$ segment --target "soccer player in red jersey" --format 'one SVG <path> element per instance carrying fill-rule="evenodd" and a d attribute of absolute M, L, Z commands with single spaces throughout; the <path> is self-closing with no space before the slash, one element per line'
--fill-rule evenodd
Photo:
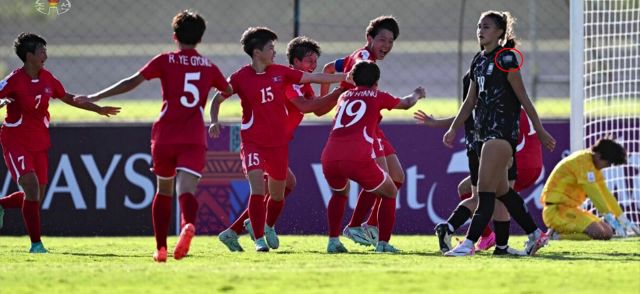
<path fill-rule="evenodd" d="M 350 179 L 355 181 L 366 191 L 382 198 L 378 215 L 380 233 L 375 252 L 398 252 L 389 242 L 395 218 L 397 188 L 390 176 L 376 163 L 375 146 L 374 140 L 381 109 L 409 109 L 421 98 L 425 97 L 425 91 L 422 87 L 416 88 L 412 94 L 401 99 L 392 96 L 377 89 L 377 84 L 380 74 L 378 66 L 370 61 L 361 61 L 355 65 L 352 72 L 356 87 L 342 94 L 338 102 L 338 109 L 334 121 L 334 125 L 322 154 L 321 160 L 325 177 L 333 194 L 328 204 L 327 215 L 329 227 L 329 240 L 327 250 L 330 253 L 348 252 L 339 239 L 340 228 L 346 204 Z"/>
<path fill-rule="evenodd" d="M 17 192 L 0 199 L 0 229 L 3 223 L 4 209 L 21 208 L 25 225 L 31 241 L 30 253 L 46 253 L 47 251 L 41 241 L 41 227 L 39 209 L 39 205 L 46 189 L 48 168 L 48 151 L 51 147 L 49 131 L 50 114 L 48 110 L 50 98 L 57 98 L 69 105 L 107 116 L 116 115 L 120 108 L 116 107 L 101 107 L 91 103 L 81 104 L 74 101 L 74 94 L 68 93 L 58 79 L 43 67 L 47 59 L 46 41 L 39 35 L 28 33 L 21 33 L 14 42 L 15 52 L 24 63 L 23 67 L 15 70 L 0 82 L 0 98 L 5 98 L 0 103 L 0 107 L 8 103 L 7 112 L 4 123 L 0 131 L 0 140 L 2 144 L 4 160 L 12 177 L 22 188 L 23 192 Z"/>
<path fill-rule="evenodd" d="M 375 62 L 382 60 L 391 52 L 394 42 L 399 35 L 399 27 L 396 19 L 391 16 L 381 16 L 370 21 L 366 31 L 366 45 L 348 56 L 325 65 L 324 72 L 348 72 L 358 62 L 364 60 Z M 344 235 L 355 242 L 362 245 L 376 245 L 378 240 L 377 217 L 381 199 L 374 194 L 362 189 L 359 195 L 358 200 L 350 221 L 344 231 Z M 405 179 L 404 171 L 395 150 L 378 125 L 375 136 L 375 144 L 376 161 L 390 176 L 399 191 Z M 328 90 L 328 85 L 322 85 L 321 94 Z M 372 207 L 373 209 L 368 220 L 364 222 L 367 214 Z M 349 89 L 354 86 L 342 83 L 342 87 Z M 379 121 L 383 120 L 381 115 Z"/>
<path fill-rule="evenodd" d="M 339 87 L 333 92 L 324 97 L 316 97 L 310 83 L 302 84 L 289 84 L 285 86 L 285 94 L 287 99 L 285 103 L 288 112 L 286 132 L 292 140 L 295 130 L 301 122 L 305 113 L 313 112 L 319 116 L 324 114 L 330 110 L 343 90 Z M 302 35 L 290 41 L 287 47 L 287 55 L 290 67 L 305 72 L 314 72 L 317 66 L 317 60 L 320 55 L 320 47 L 315 41 Z M 267 208 L 265 231 L 265 238 L 269 247 L 276 250 L 279 246 L 279 241 L 274 227 L 285 201 L 276 201 L 266 193 L 266 210 Z M 233 223 L 229 228 L 220 234 L 220 240 L 224 243 L 233 243 L 245 227 L 254 240 L 253 231 L 249 219 L 248 207 Z M 284 195 L 285 199 L 295 187 L 296 179 L 292 170 L 288 168 Z M 239 247 L 229 244 L 229 249 Z"/>
<path fill-rule="evenodd" d="M 267 183 L 269 196 L 276 202 L 281 202 L 284 198 L 288 161 L 288 143 L 291 135 L 287 130 L 288 111 L 286 105 L 285 87 L 290 84 L 319 83 L 333 83 L 345 80 L 346 74 L 326 74 L 305 72 L 285 66 L 274 64 L 276 34 L 266 27 L 250 27 L 243 34 L 241 38 L 243 49 L 252 59 L 252 63 L 243 67 L 228 77 L 234 91 L 240 98 L 243 111 L 241 129 L 241 147 L 240 154 L 244 171 L 249 182 L 251 193 L 249 200 L 249 220 L 254 233 L 256 251 L 267 252 L 269 248 L 264 237 L 264 228 L 267 212 L 264 205 L 265 191 L 264 173 L 269 175 Z M 215 95 L 211 111 L 212 123 L 208 131 L 212 137 L 217 137 L 221 131 L 218 116 L 219 106 L 229 95 Z M 229 236 L 221 235 L 220 239 L 231 251 L 243 251 L 237 241 L 237 236 Z"/>
<path fill-rule="evenodd" d="M 206 160 L 207 141 L 203 115 L 209 91 L 213 87 L 223 92 L 231 94 L 232 89 L 216 65 L 209 59 L 199 54 L 195 47 L 200 43 L 207 24 L 199 14 L 189 11 L 182 11 L 173 18 L 172 25 L 178 50 L 157 55 L 136 73 L 97 93 L 86 97 L 81 97 L 82 101 L 94 101 L 131 91 L 144 81 L 157 78 L 161 79 L 163 98 L 162 108 L 159 118 L 154 122 L 152 130 L 151 147 L 153 170 L 157 178 L 157 193 L 154 198 L 152 206 L 153 224 L 157 250 L 154 254 L 154 261 L 165 262 L 167 258 L 167 236 L 170 222 L 174 183 L 181 209 L 181 234 L 173 253 L 174 259 L 182 259 L 188 252 L 191 240 L 195 234 L 195 224 L 198 207 L 198 202 L 194 195 Z"/>

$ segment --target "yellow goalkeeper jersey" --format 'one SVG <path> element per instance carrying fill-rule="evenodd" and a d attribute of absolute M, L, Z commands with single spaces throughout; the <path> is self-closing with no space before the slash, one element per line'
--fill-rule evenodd
<path fill-rule="evenodd" d="M 579 207 L 585 200 L 588 196 L 600 214 L 612 213 L 617 217 L 622 214 L 622 210 L 614 197 L 606 186 L 604 177 L 601 171 L 595 168 L 590 150 L 581 150 L 574 153 L 560 161 L 555 167 L 551 173 L 544 187 L 541 200 L 543 205 L 550 204 L 555 204 L 574 207 Z"/>

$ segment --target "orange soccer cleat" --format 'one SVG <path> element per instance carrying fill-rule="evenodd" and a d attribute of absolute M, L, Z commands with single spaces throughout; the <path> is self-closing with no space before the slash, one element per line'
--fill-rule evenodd
<path fill-rule="evenodd" d="M 189 223 L 184 226 L 182 230 L 178 241 L 174 250 L 173 255 L 176 260 L 179 260 L 186 256 L 189 250 L 191 241 L 195 235 L 195 228 L 193 224 Z"/>

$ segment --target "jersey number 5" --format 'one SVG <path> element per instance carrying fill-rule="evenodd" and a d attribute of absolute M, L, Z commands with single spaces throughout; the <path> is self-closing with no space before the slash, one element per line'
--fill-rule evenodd
<path fill-rule="evenodd" d="M 366 111 L 366 103 L 362 100 L 352 100 L 354 101 L 349 101 L 341 103 L 336 117 L 336 121 L 333 130 L 337 129 L 351 126 L 357 123 L 364 115 Z M 342 119 L 346 112 L 347 117 L 352 117 L 351 121 L 346 124 L 347 125 L 342 124 Z M 357 104 L 358 106 L 357 111 L 353 111 Z"/>
<path fill-rule="evenodd" d="M 192 83 L 192 81 L 196 81 L 200 79 L 200 72 L 196 72 L 192 73 L 186 73 L 184 81 L 184 92 L 191 93 L 193 97 L 193 101 L 189 102 L 189 98 L 185 95 L 181 96 L 180 101 L 182 105 L 188 108 L 193 108 L 198 104 L 199 100 L 199 91 L 195 84 Z"/>

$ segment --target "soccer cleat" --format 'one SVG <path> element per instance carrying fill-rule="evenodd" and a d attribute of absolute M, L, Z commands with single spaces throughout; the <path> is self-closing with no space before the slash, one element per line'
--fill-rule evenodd
<path fill-rule="evenodd" d="M 36 243 L 32 243 L 30 248 L 29 253 L 48 253 L 48 251 L 44 246 L 42 242 L 34 242 Z"/>
<path fill-rule="evenodd" d="M 365 222 L 361 224 L 362 229 L 369 235 L 370 239 L 373 242 L 370 244 L 377 244 L 379 240 L 379 230 L 377 226 L 373 226 L 368 224 L 368 223 Z"/>
<path fill-rule="evenodd" d="M 377 253 L 398 253 L 401 251 L 400 250 L 391 245 L 386 242 L 382 241 L 379 241 L 376 246 L 375 251 Z"/>
<path fill-rule="evenodd" d="M 236 232 L 229 228 L 222 232 L 218 235 L 218 239 L 232 252 L 242 252 L 244 251 L 238 241 L 238 236 Z"/>
<path fill-rule="evenodd" d="M 527 254 L 523 251 L 512 248 L 508 246 L 507 247 L 503 249 L 499 248 L 496 245 L 496 248 L 494 250 L 493 255 L 498 256 L 526 256 Z"/>
<path fill-rule="evenodd" d="M 255 238 L 253 230 L 249 219 L 246 219 L 244 222 L 244 226 L 248 233 L 251 239 L 251 240 L 255 242 Z"/>
<path fill-rule="evenodd" d="M 496 245 L 495 233 L 493 232 L 487 237 L 481 237 L 476 247 L 477 251 L 482 251 L 487 250 Z"/>
<path fill-rule="evenodd" d="M 3 226 L 4 210 L 4 209 L 1 204 L 0 207 L 0 228 L 1 230 Z"/>
<path fill-rule="evenodd" d="M 348 251 L 340 241 L 338 238 L 329 238 L 329 240 L 327 248 L 327 252 L 332 254 L 335 253 L 347 253 Z"/>
<path fill-rule="evenodd" d="M 255 247 L 257 252 L 268 252 L 269 250 L 269 248 L 266 241 L 264 237 L 260 238 L 255 241 Z"/>
<path fill-rule="evenodd" d="M 451 233 L 453 233 L 449 231 L 448 224 L 446 223 L 439 223 L 435 228 L 436 235 L 438 238 L 440 250 L 443 254 L 451 250 L 452 249 L 451 242 Z"/>
<path fill-rule="evenodd" d="M 524 252 L 530 256 L 534 256 L 539 249 L 547 245 L 550 237 L 545 233 L 538 229 L 536 231 L 528 235 L 528 239 L 525 243 L 525 247 Z"/>
<path fill-rule="evenodd" d="M 187 223 L 183 228 L 173 253 L 174 259 L 179 260 L 186 256 L 189 250 L 192 239 L 195 235 L 196 230 L 193 224 Z"/>
<path fill-rule="evenodd" d="M 156 251 L 153 255 L 153 257 L 154 261 L 159 262 L 166 262 L 167 260 L 167 251 L 165 247 L 161 247 L 160 249 L 156 250 Z"/>
<path fill-rule="evenodd" d="M 278 249 L 279 247 L 279 239 L 277 235 L 274 227 L 269 227 L 269 226 L 265 224 L 264 230 L 265 238 L 267 242 L 267 245 L 272 249 Z"/>
<path fill-rule="evenodd" d="M 343 231 L 343 235 L 349 239 L 360 245 L 369 246 L 373 245 L 372 241 L 370 237 L 362 227 L 345 227 Z"/>
<path fill-rule="evenodd" d="M 475 254 L 475 248 L 474 244 L 469 241 L 465 240 L 464 242 L 459 242 L 459 243 L 456 247 L 451 250 L 444 253 L 444 256 L 456 257 L 461 256 L 471 256 Z"/>

